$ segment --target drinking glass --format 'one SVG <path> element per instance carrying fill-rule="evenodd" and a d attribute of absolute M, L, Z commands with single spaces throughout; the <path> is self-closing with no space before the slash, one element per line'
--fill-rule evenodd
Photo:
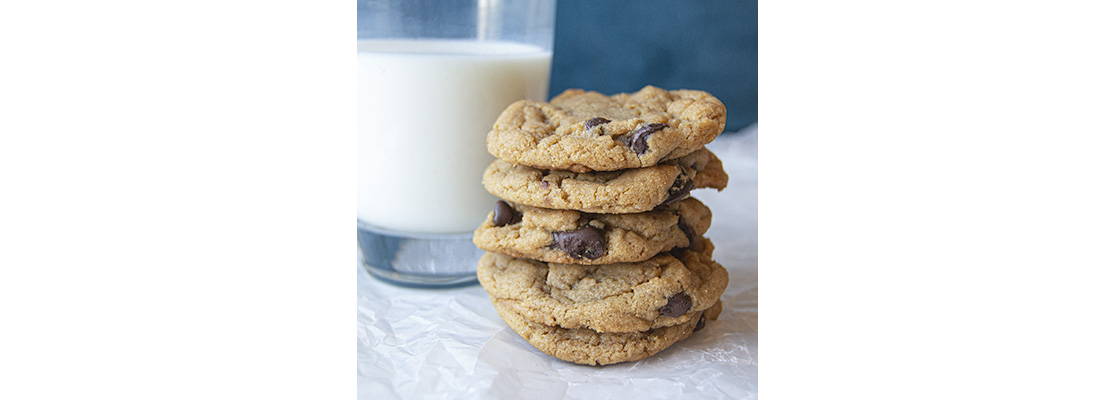
<path fill-rule="evenodd" d="M 483 253 L 471 243 L 471 232 L 480 225 L 497 200 L 480 183 L 484 169 L 494 159 L 486 151 L 485 137 L 504 108 L 519 99 L 547 100 L 553 44 L 555 0 L 358 0 L 357 68 L 358 72 L 358 250 L 362 264 L 373 276 L 398 285 L 431 288 L 474 284 L 476 263 Z"/>

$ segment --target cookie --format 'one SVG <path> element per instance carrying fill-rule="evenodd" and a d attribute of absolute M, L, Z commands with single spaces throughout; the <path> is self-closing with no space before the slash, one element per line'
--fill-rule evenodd
<path fill-rule="evenodd" d="M 685 323 L 699 318 L 700 312 L 712 306 L 727 287 L 728 273 L 723 267 L 711 259 L 712 245 L 706 238 L 698 238 L 690 248 L 660 254 L 646 261 L 591 266 L 576 264 L 546 263 L 524 258 L 516 258 L 496 253 L 486 253 L 478 263 L 477 275 L 479 282 L 492 298 L 500 301 L 531 322 L 569 329 L 585 328 L 599 332 L 638 332 Z"/>
<path fill-rule="evenodd" d="M 726 187 L 728 179 L 721 162 L 712 152 L 702 148 L 684 157 L 651 167 L 605 172 L 578 173 L 561 170 L 542 170 L 523 165 L 517 165 L 501 160 L 494 161 L 485 171 L 482 182 L 486 189 L 495 196 L 520 204 L 551 209 L 576 210 L 593 213 L 637 213 L 651 210 L 660 205 L 685 198 L 693 188 L 713 188 L 720 190 Z"/>
<path fill-rule="evenodd" d="M 541 324 L 528 320 L 509 306 L 507 301 L 491 298 L 492 302 L 501 318 L 518 334 L 533 346 L 545 353 L 568 362 L 590 365 L 604 365 L 645 359 L 686 338 L 704 327 L 706 323 L 717 319 L 722 308 L 720 301 L 703 312 L 701 317 L 692 319 L 681 324 L 639 332 L 611 333 L 599 333 L 589 329 L 569 329 Z"/>
<path fill-rule="evenodd" d="M 652 211 L 634 214 L 597 214 L 568 210 L 554 210 L 510 203 L 500 200 L 483 224 L 474 232 L 473 241 L 476 246 L 487 251 L 548 262 L 586 264 L 594 265 L 647 260 L 659 253 L 678 247 L 688 247 L 693 240 L 703 235 L 711 224 L 712 212 L 697 199 L 688 198 Z"/>
<path fill-rule="evenodd" d="M 487 137 L 487 147 L 490 153 L 500 159 L 541 169 L 558 169 L 578 172 L 601 171 L 648 167 L 692 153 L 717 137 L 725 128 L 726 112 L 723 103 L 707 92 L 692 90 L 668 91 L 648 85 L 636 93 L 607 96 L 597 92 L 574 89 L 567 90 L 552 99 L 549 103 L 526 100 L 515 102 L 502 112 Z"/>

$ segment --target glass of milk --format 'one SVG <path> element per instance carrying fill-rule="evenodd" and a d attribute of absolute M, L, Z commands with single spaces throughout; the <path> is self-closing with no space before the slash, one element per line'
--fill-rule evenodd
<path fill-rule="evenodd" d="M 504 108 L 519 99 L 547 100 L 554 28 L 555 0 L 358 0 L 357 84 L 358 102 L 358 207 L 357 212 L 358 248 L 362 264 L 373 276 L 392 283 L 414 287 L 447 287 L 474 284 L 476 264 L 482 252 L 471 243 L 471 234 L 498 200 L 481 186 L 482 171 L 494 158 L 486 151 L 485 137 Z"/>

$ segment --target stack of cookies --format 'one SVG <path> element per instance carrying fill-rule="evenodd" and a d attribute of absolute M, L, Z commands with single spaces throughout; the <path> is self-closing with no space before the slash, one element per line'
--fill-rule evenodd
<path fill-rule="evenodd" d="M 693 188 L 725 188 L 728 179 L 718 158 L 704 147 L 725 129 L 725 108 L 720 101 L 706 92 L 687 90 L 668 91 L 649 86 L 635 93 L 611 95 L 569 89 L 547 103 L 524 100 L 511 105 L 502 113 L 487 138 L 488 151 L 498 158 L 486 170 L 482 181 L 487 190 L 502 199 L 474 234 L 473 243 L 487 252 L 478 263 L 477 276 L 500 316 L 522 337 L 546 354 L 574 363 L 600 365 L 645 359 L 692 334 L 720 314 L 719 298 L 727 286 L 728 272 L 711 258 L 713 246 L 703 235 L 711 224 L 711 210 L 688 194 Z"/>

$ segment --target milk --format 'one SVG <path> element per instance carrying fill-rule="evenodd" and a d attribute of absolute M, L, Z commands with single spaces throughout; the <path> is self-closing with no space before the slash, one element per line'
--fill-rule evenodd
<path fill-rule="evenodd" d="M 358 220 L 376 227 L 409 232 L 430 233 L 465 233 L 474 230 L 492 208 L 497 199 L 485 191 L 481 184 L 482 172 L 493 159 L 486 150 L 485 139 L 496 119 L 505 107 L 520 99 L 546 100 L 552 53 L 541 48 L 521 44 L 446 40 L 360 40 L 358 47 Z"/>

